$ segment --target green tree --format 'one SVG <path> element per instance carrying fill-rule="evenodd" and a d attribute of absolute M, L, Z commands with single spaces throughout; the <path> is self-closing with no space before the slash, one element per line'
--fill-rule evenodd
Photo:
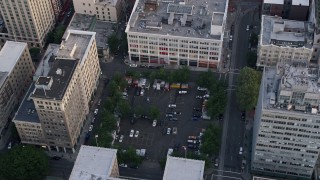
<path fill-rule="evenodd" d="M 100 126 L 103 131 L 105 132 L 107 132 L 105 131 L 110 132 L 115 129 L 116 125 L 116 120 L 113 114 L 112 113 L 107 111 L 108 112 L 103 112 L 102 117 L 102 121 Z"/>
<path fill-rule="evenodd" d="M 256 52 L 252 51 L 248 51 L 250 52 L 247 52 L 246 56 L 247 60 L 247 65 L 252 68 L 255 68 L 256 66 L 257 59 L 257 55 Z"/>
<path fill-rule="evenodd" d="M 59 27 L 58 25 L 54 31 L 54 33 L 53 40 L 54 38 L 54 43 L 59 44 L 61 43 L 63 35 L 66 29 L 67 28 L 63 25 L 59 25 Z"/>
<path fill-rule="evenodd" d="M 210 97 L 207 103 L 207 107 L 208 113 L 211 118 L 213 118 L 224 112 L 225 110 L 226 105 L 227 101 L 226 84 L 220 81 L 215 81 L 217 82 L 213 83 L 209 89 L 210 89 Z"/>
<path fill-rule="evenodd" d="M 256 33 L 252 33 L 249 40 L 251 45 L 253 46 L 257 46 L 258 42 L 258 35 Z"/>
<path fill-rule="evenodd" d="M 113 138 L 111 134 L 110 133 L 110 132 L 105 131 L 101 128 L 100 128 L 97 135 L 98 135 L 98 137 L 94 139 L 97 140 L 91 143 L 93 143 L 92 145 L 100 147 L 109 148 L 111 147 L 111 145 Z"/>
<path fill-rule="evenodd" d="M 150 106 L 149 112 L 151 119 L 151 120 L 158 119 L 160 116 L 160 110 L 156 107 L 152 106 L 151 108 Z"/>
<path fill-rule="evenodd" d="M 107 97 L 107 98 L 104 105 L 104 109 L 105 111 L 114 112 L 115 108 L 116 105 L 110 97 Z"/>
<path fill-rule="evenodd" d="M 179 69 L 172 72 L 171 72 L 169 80 L 172 82 L 187 83 L 189 81 L 190 75 L 190 71 L 188 67 L 187 66 L 183 66 L 183 67 Z"/>
<path fill-rule="evenodd" d="M 34 48 L 30 48 L 29 51 L 32 58 L 37 58 L 39 55 L 41 51 L 40 48 L 38 48 L 32 47 Z"/>
<path fill-rule="evenodd" d="M 114 54 L 115 53 L 116 53 L 119 43 L 119 41 L 116 35 L 116 33 L 112 33 L 108 38 L 107 42 L 109 47 L 110 52 Z"/>
<path fill-rule="evenodd" d="M 116 82 L 112 80 L 109 84 L 109 89 L 108 87 L 109 93 L 110 96 L 114 96 L 118 91 L 119 93 L 119 87 L 116 83 Z"/>
<path fill-rule="evenodd" d="M 0 161 L 0 179 L 21 180 L 27 180 L 31 179 L 36 180 L 42 180 L 46 174 L 48 167 L 48 158 L 43 151 L 32 146 L 27 146 L 23 147 L 21 146 L 17 146 L 5 154 L 1 156 Z"/>
<path fill-rule="evenodd" d="M 210 70 L 206 71 L 208 72 L 203 72 L 200 74 L 199 75 L 196 81 L 197 85 L 201 87 L 204 87 L 209 89 L 213 83 L 215 83 L 217 81 L 212 71 Z"/>
<path fill-rule="evenodd" d="M 139 105 L 134 108 L 134 113 L 137 115 L 147 114 L 146 113 L 145 107 L 144 109 L 143 107 Z"/>
<path fill-rule="evenodd" d="M 210 156 L 212 156 L 218 154 L 220 146 L 221 140 L 221 128 L 211 123 L 207 128 L 202 137 L 202 144 L 200 148 L 201 153 L 206 154 L 207 154 Z"/>
<path fill-rule="evenodd" d="M 112 79 L 117 85 L 120 89 L 118 90 L 122 90 L 125 89 L 128 85 L 128 84 L 124 77 L 119 73 L 115 73 L 112 78 Z"/>
<path fill-rule="evenodd" d="M 236 92 L 237 100 L 241 109 L 246 110 L 250 110 L 256 106 L 257 101 L 259 92 L 261 76 L 261 73 L 253 69 L 248 67 L 244 67 L 244 68 L 240 70 L 240 74 L 238 80 L 238 84 Z"/>
<path fill-rule="evenodd" d="M 137 166 L 142 163 L 142 159 L 141 157 L 137 155 L 136 151 L 137 150 L 131 147 L 130 147 L 126 150 L 118 149 L 117 157 L 119 164 L 124 163 L 131 163 L 136 166 Z"/>
<path fill-rule="evenodd" d="M 119 101 L 118 104 L 119 111 L 122 117 L 128 117 L 132 112 L 131 106 L 130 105 L 128 101 L 122 99 L 122 100 Z"/>
<path fill-rule="evenodd" d="M 141 77 L 141 74 L 137 71 L 136 71 L 132 70 L 134 71 L 128 70 L 126 74 L 128 76 L 130 76 L 134 78 L 135 79 L 137 79 Z"/>

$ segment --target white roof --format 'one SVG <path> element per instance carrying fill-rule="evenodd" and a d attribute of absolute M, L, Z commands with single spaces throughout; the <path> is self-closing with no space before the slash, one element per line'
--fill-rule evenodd
<path fill-rule="evenodd" d="M 6 42 L 1 51 L 0 52 L 0 72 L 7 72 L 10 74 L 15 65 L 19 59 L 20 57 L 27 45 L 27 43 L 20 42 L 6 41 Z"/>
<path fill-rule="evenodd" d="M 102 148 L 98 147 L 88 146 L 82 145 L 79 152 L 75 163 L 73 169 L 69 178 L 69 180 L 77 180 L 100 179 L 110 179 L 110 176 L 113 165 L 116 161 L 117 155 L 117 150 L 115 149 Z"/>
<path fill-rule="evenodd" d="M 292 5 L 298 5 L 305 6 L 309 6 L 309 0 L 292 0 Z"/>
<path fill-rule="evenodd" d="M 205 161 L 196 160 L 190 159 L 180 158 L 168 156 L 164 173 L 163 180 L 203 180 Z"/>
<path fill-rule="evenodd" d="M 284 4 L 284 0 L 264 0 L 264 3 L 271 4 Z"/>

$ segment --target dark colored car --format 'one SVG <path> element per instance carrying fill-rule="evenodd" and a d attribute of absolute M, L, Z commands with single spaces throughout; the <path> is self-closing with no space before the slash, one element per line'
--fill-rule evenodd
<path fill-rule="evenodd" d="M 193 117 L 200 118 L 201 118 L 201 114 L 193 114 Z"/>
<path fill-rule="evenodd" d="M 196 117 L 192 117 L 193 122 L 194 121 L 197 121 L 199 119 Z"/>
<path fill-rule="evenodd" d="M 202 109 L 200 108 L 193 108 L 194 111 L 202 111 Z"/>
<path fill-rule="evenodd" d="M 149 117 L 145 115 L 141 115 L 141 118 L 146 119 L 151 119 Z"/>
<path fill-rule="evenodd" d="M 244 120 L 245 120 L 246 114 L 245 110 L 244 112 L 243 110 L 241 113 L 241 119 Z"/>
<path fill-rule="evenodd" d="M 177 121 L 178 119 L 174 117 L 172 117 L 168 119 L 170 120 L 168 121 Z"/>
<path fill-rule="evenodd" d="M 218 118 L 221 122 L 223 119 L 223 114 L 219 114 Z"/>
<path fill-rule="evenodd" d="M 163 136 L 164 135 L 167 134 L 167 128 L 163 128 L 162 131 Z"/>
<path fill-rule="evenodd" d="M 173 149 L 175 150 L 173 151 L 179 151 L 180 147 L 180 143 L 177 143 L 175 144 Z"/>
<path fill-rule="evenodd" d="M 136 89 L 136 96 L 140 96 L 140 89 L 138 89 L 140 88 Z"/>
<path fill-rule="evenodd" d="M 50 159 L 56 160 L 60 160 L 62 158 L 58 156 L 54 156 Z"/>

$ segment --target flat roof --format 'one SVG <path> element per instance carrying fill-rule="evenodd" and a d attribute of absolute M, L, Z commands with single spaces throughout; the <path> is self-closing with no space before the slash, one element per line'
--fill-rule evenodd
<path fill-rule="evenodd" d="M 57 53 L 60 46 L 59 44 L 49 44 L 45 53 L 45 54 L 40 62 L 36 71 L 33 77 L 34 82 L 35 81 L 41 76 L 47 76 L 50 70 L 50 62 L 53 61 L 54 57 Z"/>
<path fill-rule="evenodd" d="M 126 32 L 131 32 L 166 35 L 198 38 L 213 39 L 221 40 L 223 35 L 210 35 L 212 20 L 213 20 L 215 24 L 221 24 L 226 18 L 227 4 L 227 0 L 187 0 L 178 2 L 174 0 L 164 0 L 156 2 L 151 0 L 137 0 L 129 20 Z M 217 15 L 213 18 L 213 13 L 221 13 L 222 15 Z M 185 25 L 181 24 L 185 21 Z M 159 6 L 155 5 L 158 3 Z"/>
<path fill-rule="evenodd" d="M 168 156 L 167 159 L 164 173 L 163 180 L 203 180 L 205 161 L 196 160 L 183 158 L 174 157 Z"/>
<path fill-rule="evenodd" d="M 264 0 L 263 4 L 264 3 L 271 4 L 282 4 L 283 5 L 284 4 L 284 0 Z"/>
<path fill-rule="evenodd" d="M 35 123 L 40 123 L 40 121 L 33 101 L 31 98 L 29 98 L 32 92 L 34 91 L 35 87 L 35 83 L 33 82 L 30 86 L 25 96 L 16 113 L 14 119 L 13 117 L 13 121 L 19 121 Z"/>
<path fill-rule="evenodd" d="M 53 63 L 47 77 L 51 78 L 52 79 L 52 83 L 50 87 L 50 89 L 46 90 L 43 88 L 36 88 L 33 93 L 32 96 L 33 97 L 49 99 L 55 99 L 60 100 L 62 99 L 71 79 L 78 63 L 78 60 L 70 59 L 56 59 Z M 44 78 L 45 77 L 39 77 L 39 78 L 36 83 L 36 84 Z"/>
<path fill-rule="evenodd" d="M 68 34 L 68 30 L 76 30 L 89 31 L 93 31 L 93 27 L 94 27 L 97 20 L 95 15 L 91 15 L 75 13 L 74 14 L 64 34 L 62 39 L 66 39 L 66 38 Z"/>
<path fill-rule="evenodd" d="M 292 5 L 296 5 L 301 6 L 299 5 L 304 6 L 309 6 L 309 0 L 292 0 Z"/>
<path fill-rule="evenodd" d="M 107 179 L 110 177 L 113 165 L 115 163 L 117 156 L 117 150 L 115 149 L 103 148 L 90 146 L 82 145 L 79 152 L 73 168 L 71 174 L 69 178 L 69 180 L 77 180 L 100 179 Z"/>
<path fill-rule="evenodd" d="M 27 46 L 27 43 L 20 42 L 6 41 L 0 52 L 0 72 L 7 72 L 10 74 L 14 67 L 17 62 L 21 56 L 24 50 Z"/>
<path fill-rule="evenodd" d="M 270 44 L 281 46 L 299 47 L 303 47 L 311 49 L 313 44 L 313 35 L 314 29 L 311 23 L 302 21 L 289 20 L 283 19 L 281 17 L 262 15 L 262 30 L 261 34 L 262 38 L 261 39 L 260 44 L 265 45 L 272 45 Z"/>
<path fill-rule="evenodd" d="M 277 179 L 272 179 L 263 177 L 253 176 L 253 180 L 275 180 Z"/>
<path fill-rule="evenodd" d="M 1 72 L 0 70 L 0 88 L 1 88 L 7 77 L 8 73 L 9 72 Z"/>
<path fill-rule="evenodd" d="M 118 1 L 119 0 L 93 0 L 96 2 L 94 3 L 98 5 L 109 6 L 116 6 L 116 5 Z"/>

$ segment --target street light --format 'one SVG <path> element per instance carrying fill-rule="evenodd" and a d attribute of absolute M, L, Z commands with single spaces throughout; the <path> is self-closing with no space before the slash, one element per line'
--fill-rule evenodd
<path fill-rule="evenodd" d="M 95 135 L 96 145 L 98 148 L 98 142 L 97 141 L 98 135 Z"/>
<path fill-rule="evenodd" d="M 184 148 L 185 154 L 185 159 L 187 155 L 187 150 L 186 146 L 181 146 Z"/>

